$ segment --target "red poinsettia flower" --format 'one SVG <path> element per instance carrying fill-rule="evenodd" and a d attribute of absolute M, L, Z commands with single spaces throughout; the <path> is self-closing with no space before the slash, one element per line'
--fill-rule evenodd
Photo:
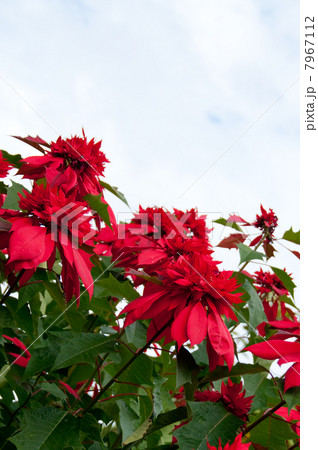
<path fill-rule="evenodd" d="M 79 200 L 87 194 L 91 194 L 98 195 L 101 191 L 101 187 L 99 183 L 98 177 L 103 174 L 105 163 L 109 162 L 105 155 L 100 151 L 101 141 L 95 143 L 93 139 L 88 142 L 83 130 L 83 138 L 76 136 L 64 140 L 60 137 L 49 145 L 49 149 L 46 148 L 47 144 L 41 140 L 45 144 L 44 155 L 40 156 L 32 156 L 21 160 L 23 164 L 18 173 L 27 178 L 35 180 L 45 178 L 53 187 L 58 186 L 69 194 L 75 190 L 77 193 L 76 199 Z"/>
<path fill-rule="evenodd" d="M 221 440 L 219 440 L 219 444 L 218 447 L 217 447 L 210 445 L 207 441 L 207 449 L 210 450 L 245 450 L 250 448 L 251 443 L 248 443 L 242 444 L 241 440 L 242 438 L 242 433 L 237 436 L 232 444 L 228 443 L 223 447 L 222 446 Z"/>
<path fill-rule="evenodd" d="M 270 243 L 273 241 L 273 234 L 278 224 L 278 218 L 271 208 L 268 213 L 261 204 L 261 215 L 256 215 L 256 220 L 251 224 L 262 230 L 265 236 L 265 242 Z M 253 240 L 250 244 L 250 246 L 256 245 L 261 239 L 263 235 L 260 235 Z"/>
<path fill-rule="evenodd" d="M 227 410 L 235 415 L 240 418 L 246 421 L 248 417 L 248 413 L 251 407 L 251 405 L 254 396 L 245 397 L 246 390 L 242 390 L 242 382 L 238 383 L 233 383 L 229 378 L 227 385 L 222 381 L 221 389 L 221 393 L 211 388 L 203 391 L 196 391 L 194 396 L 196 401 L 209 401 L 216 402 L 221 401 Z"/>
<path fill-rule="evenodd" d="M 286 371 L 285 378 L 284 391 L 285 391 L 292 387 L 299 386 L 300 384 L 300 343 L 276 339 L 274 335 L 274 339 L 255 344 L 245 348 L 247 350 L 259 357 L 264 359 L 273 360 L 278 359 L 278 364 L 280 365 L 293 362 L 292 366 Z"/>
<path fill-rule="evenodd" d="M 24 191 L 24 197 L 20 194 L 20 207 L 24 212 L 10 216 L 8 210 L 4 210 L 5 218 L 13 224 L 1 239 L 1 247 L 7 245 L 9 257 L 6 267 L 11 272 L 16 271 L 27 270 L 29 279 L 38 265 L 46 261 L 50 270 L 55 262 L 56 249 L 58 249 L 62 260 L 62 279 L 67 301 L 71 299 L 74 294 L 78 298 L 80 291 L 79 276 L 91 296 L 93 292 L 93 280 L 90 272 L 92 265 L 89 254 L 79 247 L 95 233 L 91 228 L 89 222 L 92 217 L 88 215 L 88 211 L 85 203 L 75 201 L 76 192 L 67 198 L 63 191 L 58 191 L 56 187 L 52 189 L 48 186 L 35 184 L 31 193 Z"/>
<path fill-rule="evenodd" d="M 227 385 L 223 382 L 221 386 L 222 402 L 226 408 L 226 409 L 244 420 L 247 420 L 247 416 L 250 409 L 252 401 L 254 396 L 245 397 L 246 391 L 241 389 L 243 388 L 242 382 L 238 383 L 233 383 L 229 378 Z"/>
<path fill-rule="evenodd" d="M 277 275 L 268 271 L 264 271 L 261 269 L 255 272 L 255 278 L 256 290 L 261 294 L 265 294 L 271 292 L 275 292 L 278 296 L 289 295 L 289 293 L 282 282 Z"/>
<path fill-rule="evenodd" d="M 31 355 L 26 346 L 17 338 L 13 338 L 9 336 L 5 335 L 3 335 L 4 338 L 10 341 L 17 347 L 23 351 L 24 352 L 20 355 L 16 353 L 11 353 L 10 351 L 9 355 L 14 356 L 16 359 L 11 363 L 18 365 L 22 367 L 26 367 L 31 357 Z"/>
<path fill-rule="evenodd" d="M 131 222 L 127 224 L 118 224 L 117 228 L 112 230 L 102 229 L 97 238 L 99 242 L 96 249 L 96 254 L 112 255 L 121 267 L 125 267 L 127 270 L 140 268 L 150 275 L 178 259 L 180 255 L 189 255 L 195 253 L 201 254 L 202 256 L 211 255 L 212 251 L 209 241 L 204 237 L 208 234 L 204 216 L 199 216 L 194 209 L 184 212 L 175 209 L 173 214 L 161 208 L 150 208 L 144 209 L 140 207 L 139 213 L 135 215 Z M 139 284 L 137 278 L 133 276 L 135 283 Z M 139 283 L 143 282 L 139 278 Z"/>
<path fill-rule="evenodd" d="M 2 178 L 6 177 L 10 169 L 13 167 L 11 163 L 4 158 L 2 153 L 0 150 L 0 178 Z"/>
<path fill-rule="evenodd" d="M 147 273 L 151 273 L 160 267 L 167 266 L 170 262 L 178 259 L 180 255 L 186 256 L 195 253 L 201 254 L 204 257 L 211 254 L 212 250 L 207 242 L 201 239 L 194 237 L 190 239 L 184 239 L 181 235 L 176 235 L 170 239 L 166 237 L 156 240 L 148 241 L 148 248 L 146 242 L 144 242 L 144 246 L 141 250 L 138 257 L 138 266 L 144 269 Z"/>
<path fill-rule="evenodd" d="M 198 344 L 206 338 L 207 342 L 207 349 L 211 371 L 226 361 L 230 369 L 234 361 L 234 348 L 232 338 L 221 316 L 223 314 L 228 318 L 237 320 L 232 308 L 233 304 L 243 302 L 240 298 L 241 294 L 233 292 L 238 288 L 235 278 L 231 278 L 233 272 L 221 271 L 217 270 L 217 263 L 211 259 L 209 261 L 196 254 L 186 258 L 181 255 L 177 261 L 157 273 L 162 285 L 149 282 L 146 284 L 143 296 L 133 301 L 124 308 L 122 314 L 127 313 L 125 321 L 125 327 L 139 319 L 153 319 L 147 331 L 149 340 L 159 330 L 167 325 L 158 340 L 165 335 L 166 343 L 176 339 L 179 348 L 189 339 L 192 346 Z"/>

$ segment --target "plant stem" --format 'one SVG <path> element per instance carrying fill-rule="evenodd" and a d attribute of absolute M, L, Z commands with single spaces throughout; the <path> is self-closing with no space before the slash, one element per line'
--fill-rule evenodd
<path fill-rule="evenodd" d="M 132 358 L 128 360 L 126 364 L 112 377 L 100 391 L 98 395 L 93 399 L 91 401 L 82 412 L 82 415 L 86 414 L 98 401 L 103 395 L 124 371 L 151 345 L 172 321 L 173 319 L 172 317 L 164 326 L 155 333 L 151 340 L 150 340 L 132 356 Z"/>
<path fill-rule="evenodd" d="M 281 402 L 269 410 L 262 416 L 246 428 L 243 434 L 244 435 L 248 434 L 250 431 L 263 421 L 274 413 L 281 407 L 286 403 L 285 400 L 282 400 Z"/>
<path fill-rule="evenodd" d="M 0 305 L 2 305 L 7 299 L 10 295 L 15 289 L 18 283 L 25 271 L 25 269 L 22 269 L 19 274 L 15 279 L 12 285 L 11 286 L 3 296 L 0 302 Z"/>

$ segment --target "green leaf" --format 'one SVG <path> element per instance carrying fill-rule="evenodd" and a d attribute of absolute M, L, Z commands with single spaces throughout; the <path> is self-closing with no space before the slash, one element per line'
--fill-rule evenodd
<path fill-rule="evenodd" d="M 96 211 L 105 223 L 106 224 L 110 227 L 111 227 L 110 220 L 108 212 L 108 207 L 109 205 L 101 200 L 102 194 L 103 193 L 97 194 L 99 195 L 87 194 L 84 198 L 84 199 L 94 211 Z"/>
<path fill-rule="evenodd" d="M 199 344 L 198 343 L 198 348 L 196 351 L 192 352 L 192 356 L 193 356 L 196 362 L 199 366 L 205 366 L 209 365 L 209 360 L 206 348 L 206 344 L 204 341 Z"/>
<path fill-rule="evenodd" d="M 67 411 L 62 411 L 56 408 L 45 407 L 40 409 L 30 410 L 25 410 L 24 415 L 26 424 L 21 432 L 10 438 L 10 441 L 15 444 L 18 450 L 50 450 L 63 449 L 68 446 L 80 446 L 79 433 L 78 428 L 79 422 Z"/>
<path fill-rule="evenodd" d="M 88 413 L 83 416 L 80 420 L 80 429 L 81 433 L 85 438 L 85 440 L 101 441 L 100 430 L 101 432 L 101 426 L 98 422 L 97 420 L 92 414 Z"/>
<path fill-rule="evenodd" d="M 237 363 L 232 369 L 230 373 L 228 367 L 224 366 L 217 366 L 217 368 L 202 379 L 200 381 L 200 385 L 205 384 L 211 381 L 214 381 L 226 378 L 230 376 L 241 376 L 250 374 L 254 374 L 263 372 L 267 372 L 266 368 L 258 364 Z"/>
<path fill-rule="evenodd" d="M 139 385 L 152 386 L 152 377 L 153 361 L 146 355 L 141 353 L 127 368 L 119 377 L 119 381 L 134 383 L 137 385 L 131 385 L 124 383 L 119 383 L 115 385 L 113 389 L 118 393 L 139 392 Z M 130 350 L 125 345 L 119 345 L 115 353 L 109 355 L 109 360 L 114 362 L 114 356 L 119 357 L 119 362 L 115 364 L 109 364 L 107 376 L 110 378 L 105 379 L 105 383 L 121 369 L 133 356 Z M 143 394 L 144 390 L 142 390 Z"/>
<path fill-rule="evenodd" d="M 161 413 L 165 412 L 174 407 L 174 404 L 168 390 L 167 386 L 164 386 L 168 378 L 162 377 L 157 375 L 153 377 L 154 386 L 153 393 L 153 400 L 154 406 L 153 408 L 154 418 L 157 418 Z"/>
<path fill-rule="evenodd" d="M 122 300 L 122 299 L 133 300 L 140 296 L 137 291 L 136 291 L 128 280 L 121 282 L 115 278 L 112 274 L 108 274 L 110 275 L 106 278 L 101 279 L 95 282 L 94 289 L 94 297 L 103 297 L 112 296 L 116 298 Z"/>
<path fill-rule="evenodd" d="M 293 282 L 290 276 L 284 270 L 274 267 L 270 266 L 273 271 L 281 281 L 287 290 L 289 291 L 293 298 L 294 298 L 294 290 L 296 286 Z"/>
<path fill-rule="evenodd" d="M 152 422 L 151 419 L 148 418 L 140 425 L 138 429 L 131 434 L 123 443 L 123 445 L 127 445 L 141 439 L 145 436 L 147 430 L 150 426 Z"/>
<path fill-rule="evenodd" d="M 95 365 L 95 359 L 99 354 L 109 352 L 114 349 L 114 341 L 112 338 L 108 338 L 102 335 L 91 333 L 84 333 L 50 332 L 50 334 L 60 339 L 59 345 L 60 349 L 52 370 L 56 370 L 73 365 L 73 364 L 86 363 Z"/>
<path fill-rule="evenodd" d="M 0 193 L 2 194 L 6 194 L 7 192 L 7 186 L 4 184 L 5 183 L 1 181 L 0 184 Z"/>
<path fill-rule="evenodd" d="M 55 397 L 61 400 L 65 400 L 67 397 L 63 391 L 55 384 L 53 383 L 44 382 L 39 384 L 40 389 L 49 393 Z"/>
<path fill-rule="evenodd" d="M 129 206 L 127 201 L 124 195 L 120 191 L 119 192 L 117 187 L 112 186 L 105 182 L 100 180 L 100 185 L 104 188 L 106 189 L 122 201 L 128 206 Z"/>
<path fill-rule="evenodd" d="M 26 331 L 29 335 L 33 336 L 33 325 L 32 316 L 30 312 L 30 310 L 26 304 L 25 304 L 20 308 L 18 307 L 19 303 L 17 299 L 12 297 L 9 297 L 6 302 L 7 306 L 15 320 L 17 324 L 21 329 Z"/>
<path fill-rule="evenodd" d="M 229 441 L 233 441 L 236 435 L 236 431 L 244 422 L 226 410 L 224 406 L 218 403 L 208 402 L 188 402 L 193 413 L 193 417 L 190 423 L 180 428 L 173 433 L 178 440 L 178 444 L 182 450 L 206 450 L 207 446 L 207 440 L 211 445 L 218 446 L 219 440 L 220 438 L 223 446 Z"/>
<path fill-rule="evenodd" d="M 241 264 L 253 260 L 257 259 L 262 260 L 265 256 L 264 254 L 251 249 L 250 247 L 244 244 L 240 243 L 239 243 L 235 245 L 238 247 L 240 255 L 240 260 L 239 264 Z"/>
<path fill-rule="evenodd" d="M 22 286 L 19 290 L 19 301 L 17 306 L 17 310 L 21 309 L 27 302 L 35 297 L 38 297 L 39 292 L 43 292 L 43 285 L 42 283 L 32 282 L 31 283 L 24 286 Z"/>
<path fill-rule="evenodd" d="M 212 222 L 216 223 L 233 228 L 237 230 L 238 231 L 243 232 L 242 228 L 235 222 L 230 222 L 223 218 L 220 218 Z"/>
<path fill-rule="evenodd" d="M 31 357 L 25 370 L 24 377 L 25 379 L 43 371 L 49 371 L 52 367 L 56 359 L 58 352 L 58 345 L 49 345 L 51 346 L 36 348 L 31 350 Z"/>
<path fill-rule="evenodd" d="M 253 374 L 244 376 L 244 388 L 246 391 L 246 396 L 254 395 L 252 406 L 250 412 L 252 412 L 261 409 L 263 410 L 270 406 L 272 406 L 280 401 L 280 398 L 277 386 L 274 384 L 273 380 L 267 378 L 267 374 L 256 373 L 258 374 Z"/>
<path fill-rule="evenodd" d="M 12 184 L 12 186 L 8 188 L 6 198 L 2 207 L 4 209 L 20 210 L 19 204 L 20 198 L 17 193 L 23 194 L 23 190 L 27 190 L 24 186 L 11 180 Z"/>
<path fill-rule="evenodd" d="M 293 307 L 299 311 L 299 309 L 295 304 L 291 298 L 286 295 L 282 295 L 284 296 L 280 296 L 279 300 L 281 301 L 279 302 L 283 302 Z"/>
<path fill-rule="evenodd" d="M 65 300 L 63 293 L 59 287 L 58 283 L 52 283 L 45 280 L 43 283 L 49 294 L 55 301 L 60 311 L 63 312 L 63 318 L 68 322 L 71 327 L 73 331 L 81 331 L 84 323 L 87 322 L 83 315 L 79 312 L 75 303 L 72 305 L 66 305 Z"/>
<path fill-rule="evenodd" d="M 283 239 L 292 242 L 296 244 L 300 244 L 300 231 L 296 232 L 293 231 L 292 227 L 287 231 L 285 232 L 282 238 Z"/>
<path fill-rule="evenodd" d="M 14 328 L 16 324 L 10 312 L 7 307 L 2 305 L 1 307 L 0 305 L 0 327 L 3 328 L 7 327 L 12 328 Z"/>
<path fill-rule="evenodd" d="M 19 168 L 22 166 L 21 159 L 22 161 L 22 158 L 20 154 L 15 154 L 13 155 L 4 150 L 1 150 L 2 156 L 14 166 L 14 167 Z"/>
<path fill-rule="evenodd" d="M 264 447 L 268 449 L 282 450 L 286 450 L 286 441 L 290 439 L 296 439 L 298 438 L 297 434 L 292 431 L 290 426 L 287 422 L 282 420 L 281 416 L 272 415 L 255 427 L 251 432 L 250 437 L 251 441 Z"/>
<path fill-rule="evenodd" d="M 293 388 L 289 388 L 284 394 L 284 398 L 286 402 L 286 404 L 288 408 L 288 413 L 290 413 L 290 410 L 295 407 L 295 406 L 300 404 L 300 387 L 291 387 Z"/>
<path fill-rule="evenodd" d="M 146 434 L 148 437 L 148 435 L 157 431 L 163 428 L 180 421 L 183 420 L 187 419 L 187 409 L 184 405 L 180 407 L 176 408 L 165 413 L 159 414 L 157 418 L 153 423 L 149 429 L 148 429 Z"/>
<path fill-rule="evenodd" d="M 120 425 L 122 430 L 123 438 L 122 438 L 125 443 L 125 445 L 138 439 L 142 438 L 145 433 L 151 422 L 149 418 L 152 412 L 152 405 L 151 401 L 147 402 L 146 408 L 144 408 L 144 399 L 139 397 L 138 401 L 132 400 L 128 404 L 122 400 L 118 401 L 119 411 Z M 145 421 L 148 425 L 145 429 Z M 139 438 L 138 434 L 141 435 Z"/>
<path fill-rule="evenodd" d="M 199 369 L 194 358 L 188 350 L 182 346 L 178 352 L 177 357 L 177 371 L 176 388 L 177 388 L 188 382 L 191 383 L 192 381 L 192 375 L 193 371 Z"/>
<path fill-rule="evenodd" d="M 250 298 L 247 302 L 249 311 L 249 328 L 256 332 L 256 328 L 259 324 L 263 322 L 267 322 L 267 318 L 265 314 L 262 302 L 253 286 L 246 280 L 241 288 L 248 294 Z"/>
<path fill-rule="evenodd" d="M 136 348 L 140 348 L 144 346 L 146 344 L 147 340 L 147 328 L 143 323 L 136 321 L 130 325 L 125 328 L 125 332 L 128 344 L 129 343 L 133 343 L 136 347 Z"/>

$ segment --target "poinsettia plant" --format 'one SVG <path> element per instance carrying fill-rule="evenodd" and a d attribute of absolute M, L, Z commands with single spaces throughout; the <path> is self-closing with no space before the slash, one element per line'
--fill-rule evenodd
<path fill-rule="evenodd" d="M 273 261 L 282 239 L 293 254 L 298 257 L 299 232 L 288 230 L 279 239 L 277 233 L 278 218 L 275 212 L 262 206 L 255 218 L 248 221 L 236 214 L 215 220 L 214 227 L 222 226 L 232 231 L 221 242 L 212 246 L 210 235 L 212 224 L 194 208 L 186 211 L 161 207 L 140 207 L 126 223 L 118 223 L 110 205 L 113 194 L 126 203 L 125 196 L 103 178 L 108 160 L 101 149 L 101 143 L 82 135 L 47 143 L 40 137 L 17 138 L 30 146 L 32 156 L 25 158 L 2 149 L 0 156 L 0 263 L 1 289 L 0 312 L 0 449 L 54 450 L 59 449 L 257 449 L 299 449 L 299 361 L 300 329 L 298 309 L 294 302 L 294 284 L 292 275 Z M 221 268 L 221 248 L 238 253 L 238 265 L 230 270 Z"/>

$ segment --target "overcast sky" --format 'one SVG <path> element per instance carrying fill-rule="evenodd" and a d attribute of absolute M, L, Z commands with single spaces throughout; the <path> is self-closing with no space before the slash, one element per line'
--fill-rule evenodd
<path fill-rule="evenodd" d="M 217 216 L 237 212 L 248 220 L 252 220 L 262 204 L 266 208 L 272 207 L 279 217 L 279 236 L 292 225 L 295 230 L 299 228 L 299 62 L 299 6 L 297 0 L 230 0 L 223 2 L 212 0 L 49 0 L 11 0 L 0 5 L 0 99 L 2 106 L 0 113 L 0 148 L 26 156 L 37 153 L 8 135 L 38 135 L 47 140 L 79 134 L 84 126 L 87 136 L 103 140 L 103 149 L 112 163 L 107 166 L 106 179 L 124 192 L 133 210 L 140 204 L 146 206 L 156 205 L 184 209 L 197 206 L 199 210 Z M 298 277 L 298 261 L 285 249 L 275 265 L 285 266 Z M 110 203 L 118 213 L 126 210 L 122 204 L 109 197 Z"/>

